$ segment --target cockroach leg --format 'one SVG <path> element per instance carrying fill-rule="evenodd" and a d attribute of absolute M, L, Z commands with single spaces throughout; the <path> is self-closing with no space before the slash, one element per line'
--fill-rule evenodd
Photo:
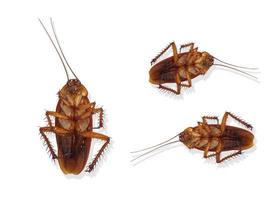
<path fill-rule="evenodd" d="M 51 132 L 61 136 L 66 136 L 64 135 L 70 134 L 70 131 L 59 127 L 51 126 L 53 127 L 42 127 L 40 128 L 40 132 L 46 133 Z"/>
<path fill-rule="evenodd" d="M 203 123 L 208 124 L 207 119 L 214 120 L 218 121 L 217 122 L 217 124 L 219 124 L 219 120 L 217 116 L 204 116 L 202 117 Z"/>
<path fill-rule="evenodd" d="M 59 99 L 61 99 L 61 100 L 65 105 L 70 106 L 71 106 L 70 102 L 64 97 L 61 95 L 60 90 L 58 93 Z"/>
<path fill-rule="evenodd" d="M 164 86 L 160 84 L 159 85 L 159 89 L 162 89 L 167 90 L 174 93 L 175 94 L 180 94 L 181 89 L 181 85 L 179 84 L 177 84 L 177 88 L 176 92 L 175 90 Z"/>
<path fill-rule="evenodd" d="M 88 113 L 92 114 L 94 110 L 95 106 L 96 103 L 94 102 L 86 104 L 83 105 L 80 105 L 78 109 L 78 117 L 87 118 L 87 115 L 86 117 L 82 117 L 84 114 L 88 112 Z"/>
<path fill-rule="evenodd" d="M 223 133 L 225 129 L 227 121 L 228 116 L 232 116 L 231 117 L 239 122 L 244 125 L 251 130 L 252 130 L 253 126 L 252 128 L 252 125 L 244 121 L 238 117 L 229 112 L 225 112 L 225 113 L 222 120 L 221 125 L 221 132 Z"/>
<path fill-rule="evenodd" d="M 178 74 L 176 74 L 176 90 L 166 87 L 160 84 L 159 85 L 159 89 L 164 89 L 174 93 L 178 95 L 178 93 L 179 95 L 181 91 L 181 87 L 191 87 L 192 85 L 190 75 L 187 73 L 186 72 L 188 83 L 189 84 L 182 84 L 181 82 L 180 75 Z"/>
<path fill-rule="evenodd" d="M 89 108 L 93 108 L 93 110 L 96 104 L 95 102 L 90 102 L 92 103 L 83 104 L 85 105 L 80 105 L 78 109 L 81 111 L 84 111 Z"/>
<path fill-rule="evenodd" d="M 222 144 L 220 140 L 219 143 L 216 149 L 216 153 L 214 154 L 212 154 L 208 157 L 214 156 L 215 154 L 216 158 L 216 162 L 219 163 L 220 163 L 227 159 L 237 155 L 240 154 L 241 154 L 241 150 L 238 151 L 227 156 L 226 156 L 223 158 L 220 157 L 222 150 Z"/>
<path fill-rule="evenodd" d="M 95 108 L 93 112 L 93 114 L 95 114 L 99 113 L 99 125 L 97 127 L 93 127 L 93 129 L 98 129 L 103 128 L 103 114 L 104 112 L 102 108 Z"/>
<path fill-rule="evenodd" d="M 187 77 L 188 84 L 182 84 L 181 81 L 180 75 L 178 72 L 176 75 L 176 90 L 174 90 L 170 88 L 163 86 L 160 84 L 159 87 L 160 88 L 170 91 L 176 94 L 180 94 L 182 85 L 184 87 L 191 87 L 192 85 L 191 78 L 187 70 L 185 68 L 186 79 Z"/>
<path fill-rule="evenodd" d="M 56 134 L 64 136 L 64 135 L 69 133 L 69 131 L 65 129 L 58 127 L 53 126 L 51 121 L 50 116 L 53 116 L 64 119 L 68 119 L 68 117 L 63 115 L 62 114 L 51 111 L 46 111 L 46 116 L 48 123 L 49 127 L 40 127 L 40 129 L 39 129 L 41 134 L 43 134 L 47 132 L 51 132 Z M 46 136 L 47 135 L 45 135 L 44 140 Z"/>
<path fill-rule="evenodd" d="M 94 108 L 93 110 L 93 108 L 89 108 L 89 109 L 80 115 L 78 117 L 79 120 L 85 119 L 91 117 L 93 113 Z"/>
<path fill-rule="evenodd" d="M 89 117 L 93 114 L 99 113 L 99 126 L 95 127 L 94 128 L 94 129 L 98 129 L 103 127 L 103 109 L 101 108 L 95 108 L 95 102 L 91 103 L 90 103 L 82 106 L 79 110 L 84 110 L 84 112 L 80 112 L 82 113 L 78 116 L 78 119 L 85 119 Z"/>
<path fill-rule="evenodd" d="M 85 119 L 89 117 L 91 117 L 92 114 L 100 113 L 99 126 L 97 127 L 102 128 L 103 126 L 103 109 L 101 108 L 95 108 L 95 102 L 94 102 L 92 103 L 91 103 L 84 105 L 80 108 L 79 109 L 81 112 L 78 117 L 78 119 Z M 95 127 L 94 128 L 95 130 Z"/>
<path fill-rule="evenodd" d="M 177 62 L 178 58 L 177 48 L 175 42 L 172 42 L 163 50 L 153 59 L 152 58 L 151 65 L 156 62 L 157 59 L 163 54 L 171 47 L 172 47 L 173 52 L 174 62 Z"/>
<path fill-rule="evenodd" d="M 104 140 L 105 142 L 102 146 L 98 153 L 97 154 L 94 159 L 88 167 L 86 171 L 89 172 L 91 172 L 94 168 L 97 162 L 102 154 L 109 143 L 110 141 L 110 137 L 107 136 L 99 133 L 88 131 L 90 132 L 86 132 L 80 133 L 83 137 L 92 138 L 101 139 L 99 140 Z"/>
<path fill-rule="evenodd" d="M 209 158 L 217 155 L 217 153 L 213 153 L 209 155 L 208 155 L 205 157 L 203 158 Z"/>
<path fill-rule="evenodd" d="M 200 129 L 205 131 L 210 132 L 210 127 L 208 126 L 209 125 L 202 122 L 197 122 L 198 124 L 199 131 Z"/>
<path fill-rule="evenodd" d="M 50 117 L 51 116 L 57 117 L 57 118 L 69 120 L 69 117 L 66 116 L 62 114 L 56 112 L 50 111 L 46 111 L 46 116 L 48 123 L 49 127 L 52 129 L 52 133 L 53 132 L 57 131 L 57 134 L 65 134 L 65 132 L 68 131 L 64 129 L 63 131 L 62 128 L 58 128 L 53 126 Z"/>
<path fill-rule="evenodd" d="M 211 154 L 210 157 L 212 156 L 216 156 L 216 162 L 218 163 L 222 162 L 220 158 L 220 155 L 222 151 L 222 144 L 220 140 L 216 148 L 216 153 L 215 154 Z"/>
<path fill-rule="evenodd" d="M 194 48 L 194 43 L 187 43 L 189 44 L 182 45 L 180 46 L 179 53 L 181 53 L 181 50 L 186 47 L 190 47 L 189 50 L 190 51 L 192 51 Z"/>
<path fill-rule="evenodd" d="M 205 148 L 204 153 L 204 158 L 207 158 L 212 156 L 213 155 L 208 155 L 210 146 L 211 144 L 210 140 Z"/>
<path fill-rule="evenodd" d="M 50 141 L 43 131 L 44 130 L 40 130 L 40 133 L 46 144 L 51 156 L 53 160 L 58 158 L 52 145 Z"/>
<path fill-rule="evenodd" d="M 92 138 L 101 139 L 99 140 L 104 140 L 106 141 L 109 137 L 103 134 L 95 132 L 90 131 L 87 131 L 79 133 L 81 136 L 92 139 Z"/>
<path fill-rule="evenodd" d="M 47 120 L 49 118 L 48 122 L 50 120 L 51 121 L 49 117 L 50 116 L 57 117 L 57 118 L 69 120 L 70 118 L 67 116 L 57 112 L 51 111 L 46 111 Z"/>
<path fill-rule="evenodd" d="M 183 70 L 185 71 L 186 79 L 187 77 L 188 84 L 181 84 L 181 86 L 187 87 L 191 87 L 192 85 L 191 78 L 189 73 L 187 69 Z M 180 80 L 180 76 L 179 74 L 179 78 Z"/>
<path fill-rule="evenodd" d="M 243 152 L 240 150 L 227 156 L 221 159 L 220 157 L 220 153 L 218 154 L 216 154 L 216 162 L 219 163 L 223 162 L 225 160 L 240 154 Z"/>

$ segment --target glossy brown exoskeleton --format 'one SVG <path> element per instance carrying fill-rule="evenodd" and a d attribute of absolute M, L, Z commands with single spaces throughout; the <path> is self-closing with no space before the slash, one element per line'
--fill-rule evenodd
<path fill-rule="evenodd" d="M 236 120 L 249 129 L 252 130 L 252 126 L 231 113 L 225 112 L 221 123 L 219 125 L 219 121 L 217 117 L 206 116 L 202 117 L 203 122 L 198 122 L 198 126 L 186 128 L 184 131 L 170 139 L 157 145 L 141 150 L 132 153 L 135 153 L 151 149 L 150 151 L 143 154 L 132 160 L 135 160 L 157 149 L 172 143 L 181 142 L 185 145 L 190 149 L 194 148 L 199 150 L 204 151 L 204 158 L 215 156 L 217 164 L 227 159 L 242 153 L 242 151 L 251 148 L 253 144 L 254 135 L 248 130 L 233 126 L 226 125 L 227 119 L 229 116 Z M 229 155 L 225 157 L 221 158 L 221 153 L 224 151 L 230 151 L 235 150 L 236 152 Z M 209 119 L 218 121 L 212 124 L 207 122 L 208 118 Z M 171 142 L 170 141 L 179 136 L 179 140 Z M 213 152 L 210 155 L 209 152 Z"/>
<path fill-rule="evenodd" d="M 242 67 L 230 64 L 222 61 L 209 54 L 208 52 L 199 52 L 197 47 L 194 49 L 194 43 L 185 44 L 180 47 L 179 53 L 177 52 L 177 48 L 174 42 L 172 42 L 159 54 L 152 60 L 151 65 L 153 65 L 149 72 L 150 77 L 149 81 L 153 84 L 159 85 L 159 88 L 172 92 L 176 94 L 180 94 L 182 86 L 187 87 L 192 87 L 192 79 L 200 75 L 204 75 L 210 68 L 211 66 L 215 65 L 228 68 L 239 72 L 249 76 L 255 79 L 258 78 L 246 72 L 238 69 L 252 70 L 256 70 L 258 68 L 250 68 Z M 157 63 L 155 62 L 171 47 L 173 51 L 173 56 L 167 58 Z M 163 85 L 167 83 L 176 83 L 177 89 L 175 90 Z M 188 52 L 182 52 L 182 48 L 189 48 Z M 215 59 L 216 60 L 221 63 L 215 63 Z M 186 84 L 182 83 L 186 81 Z"/>
<path fill-rule="evenodd" d="M 62 51 L 54 29 L 54 25 L 51 19 L 52 28 L 58 45 L 63 56 L 60 55 L 51 37 L 44 26 L 40 20 L 40 22 L 45 30 L 56 50 L 64 66 L 68 81 L 58 93 L 59 100 L 56 107 L 56 111 L 47 111 L 46 114 L 48 125 L 39 129 L 41 135 L 44 140 L 53 159 L 57 159 L 61 170 L 66 174 L 79 174 L 85 168 L 89 156 L 92 139 L 99 139 L 105 141 L 105 142 L 93 160 L 88 166 L 86 171 L 91 172 L 94 168 L 99 158 L 111 140 L 108 136 L 95 132 L 94 129 L 98 129 L 103 127 L 103 108 L 95 108 L 95 102 L 90 102 L 88 98 L 88 92 L 87 90 L 77 77 L 68 64 Z M 56 136 L 56 140 L 58 149 L 58 153 L 57 155 L 47 136 L 47 133 L 54 133 Z M 99 114 L 99 123 L 98 127 L 93 127 L 93 115 L 97 113 Z M 65 65 L 62 56 L 67 63 L 68 67 L 75 77 L 75 79 L 69 79 L 68 73 Z M 55 123 L 53 124 L 50 117 L 55 117 Z"/>

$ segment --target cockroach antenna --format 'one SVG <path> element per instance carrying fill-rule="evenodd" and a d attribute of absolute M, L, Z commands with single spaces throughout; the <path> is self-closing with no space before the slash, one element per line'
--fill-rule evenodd
<path fill-rule="evenodd" d="M 223 61 L 213 56 L 214 59 L 220 62 L 219 64 L 214 64 L 215 66 L 219 66 L 231 69 L 235 71 L 237 71 L 241 73 L 251 77 L 255 79 L 257 79 L 259 78 L 245 71 L 256 70 L 258 70 L 258 68 L 252 68 L 244 67 L 236 65 L 231 64 Z M 257 71 L 252 71 L 252 73 L 257 73 Z M 244 71 L 242 70 L 243 68 L 244 70 Z"/>
<path fill-rule="evenodd" d="M 176 141 L 170 142 L 162 145 L 151 150 L 147 152 L 142 154 L 131 160 L 131 162 L 132 162 L 146 155 L 159 149 L 165 146 L 167 146 L 174 143 L 181 142 L 178 140 Z"/>
<path fill-rule="evenodd" d="M 40 19 L 38 18 L 39 21 L 46 33 L 51 42 L 57 53 L 63 65 L 68 81 L 69 80 L 69 76 L 64 62 L 55 44 L 49 33 L 44 25 Z"/>
<path fill-rule="evenodd" d="M 161 148 L 165 146 L 167 146 L 174 143 L 179 142 L 180 142 L 179 140 L 170 142 L 172 140 L 180 135 L 181 134 L 178 134 L 173 137 L 165 141 L 153 146 L 149 147 L 139 150 L 131 152 L 132 153 L 136 153 L 148 150 L 150 151 L 148 151 L 142 154 L 131 160 L 131 162 L 132 162 L 144 156 Z M 150 148 L 151 150 L 149 150 Z"/>
<path fill-rule="evenodd" d="M 75 73 L 74 73 L 67 60 L 64 54 L 59 41 L 55 30 L 54 22 L 53 21 L 51 17 L 50 19 L 51 25 L 55 38 L 61 53 L 68 67 L 77 80 L 79 80 Z"/>
<path fill-rule="evenodd" d="M 235 67 L 249 70 L 258 70 L 258 68 L 254 68 L 244 67 L 232 64 L 225 62 L 213 56 L 214 59 L 222 63 Z"/>
<path fill-rule="evenodd" d="M 59 48 L 59 50 L 58 50 L 57 46 L 56 46 L 54 41 L 47 30 L 45 26 L 39 18 L 38 19 L 39 21 L 46 33 L 51 42 L 57 53 L 63 65 L 67 78 L 68 81 L 69 79 L 69 75 L 67 70 L 66 67 L 65 63 L 67 64 L 68 67 L 77 80 L 79 80 L 73 71 L 68 63 L 67 59 L 65 57 L 59 42 L 55 31 L 53 21 L 51 17 L 50 20 L 53 32 L 57 43 Z M 60 52 L 58 51 L 60 50 Z M 65 61 L 64 63 L 64 59 Z"/>
<path fill-rule="evenodd" d="M 132 153 L 136 153 L 150 149 L 161 145 L 165 143 L 170 141 L 180 135 L 178 134 L 173 137 L 165 141 L 153 146 L 142 149 L 135 151 L 129 152 Z"/>

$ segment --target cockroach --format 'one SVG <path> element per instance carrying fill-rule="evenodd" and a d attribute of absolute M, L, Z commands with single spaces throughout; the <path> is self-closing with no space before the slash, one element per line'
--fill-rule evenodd
<path fill-rule="evenodd" d="M 257 68 L 251 68 L 243 67 L 231 64 L 223 61 L 211 55 L 207 52 L 199 52 L 198 47 L 194 47 L 194 43 L 189 43 L 181 46 L 178 54 L 177 48 L 175 42 L 172 42 L 154 58 L 151 62 L 152 67 L 149 72 L 150 77 L 149 81 L 153 84 L 159 85 L 159 89 L 163 89 L 172 92 L 179 95 L 181 91 L 181 87 L 192 87 L 192 79 L 200 75 L 204 75 L 209 70 L 211 66 L 219 66 L 227 68 L 239 72 L 252 78 L 257 80 L 257 77 L 250 74 L 243 70 L 257 70 Z M 156 63 L 157 60 L 171 47 L 173 51 L 173 56 L 167 58 Z M 168 83 L 176 83 L 176 90 L 162 85 Z M 182 52 L 183 47 L 190 49 L 186 52 Z M 219 62 L 220 63 L 215 63 L 215 60 Z M 188 83 L 181 83 L 186 81 Z"/>
<path fill-rule="evenodd" d="M 89 100 L 88 96 L 88 92 L 84 85 L 83 86 L 68 63 L 61 48 L 54 26 L 52 19 L 50 19 L 52 30 L 57 44 L 59 48 L 59 51 L 46 28 L 39 18 L 39 21 L 48 36 L 56 51 L 63 65 L 67 78 L 67 82 L 58 93 L 58 97 L 59 99 L 56 107 L 56 111 L 46 111 L 46 117 L 48 124 L 46 127 L 40 127 L 39 131 L 47 146 L 53 160 L 57 159 L 61 169 L 64 174 L 80 174 L 86 166 L 90 151 L 91 143 L 93 139 L 99 139 L 105 141 L 105 142 L 93 160 L 88 166 L 86 170 L 87 172 L 91 172 L 94 168 L 100 157 L 110 142 L 110 137 L 93 131 L 97 129 L 103 128 L 103 108 L 96 108 L 96 103 Z M 58 155 L 47 137 L 47 133 L 54 133 L 56 137 Z M 99 114 L 99 123 L 97 127 L 93 127 L 93 115 Z M 69 79 L 69 76 L 67 68 L 73 73 L 74 79 Z M 55 124 L 53 125 L 50 117 L 55 117 Z"/>
<path fill-rule="evenodd" d="M 254 135 L 249 131 L 252 130 L 252 125 L 251 125 L 233 114 L 229 112 L 225 112 L 220 125 L 218 117 L 214 116 L 202 116 L 202 122 L 198 122 L 198 125 L 194 127 L 189 127 L 180 133 L 169 139 L 163 142 L 148 148 L 143 149 L 138 151 L 130 152 L 132 153 L 136 153 L 144 151 L 149 150 L 149 151 L 138 156 L 131 161 L 134 161 L 156 150 L 173 143 L 181 142 L 190 149 L 194 148 L 199 150 L 204 151 L 204 158 L 207 158 L 215 156 L 217 163 L 220 163 L 227 159 L 228 159 L 242 153 L 242 151 L 251 148 L 253 145 Z M 227 121 L 228 117 L 231 117 L 243 125 L 249 130 L 243 129 L 243 128 L 227 125 Z M 221 153 L 224 151 L 236 151 L 229 155 L 221 158 Z M 218 123 L 209 123 L 208 120 L 216 120 Z M 172 141 L 173 139 L 178 137 L 178 140 Z"/>

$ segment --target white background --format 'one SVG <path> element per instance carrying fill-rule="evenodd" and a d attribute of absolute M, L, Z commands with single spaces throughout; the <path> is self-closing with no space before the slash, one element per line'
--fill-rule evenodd
<path fill-rule="evenodd" d="M 218 0 L 210 1 L 122 1 L 49 1 L 1 1 L 0 6 L 0 71 L 1 99 L 0 178 L 1 187 L 0 199 L 130 199 L 254 199 L 276 199 L 276 138 L 276 51 L 277 42 L 276 19 L 276 7 L 273 1 L 222 1 Z M 57 55 L 37 19 L 39 16 L 50 28 L 49 17 L 54 19 L 58 35 L 69 62 L 90 94 L 90 98 L 105 109 L 105 133 L 112 137 L 112 143 L 93 175 L 64 176 L 57 163 L 53 164 L 46 152 L 38 133 L 39 126 L 45 126 L 44 116 L 45 110 L 54 110 L 57 102 L 57 92 L 67 82 L 64 72 Z M 158 143 L 180 132 L 187 127 L 196 125 L 202 115 L 216 115 L 221 118 L 225 110 L 235 113 L 254 125 L 255 147 L 237 158 L 218 165 L 213 159 L 208 160 L 202 159 L 202 152 L 188 150 L 183 144 L 177 144 L 163 150 L 136 164 L 131 163 L 130 151 Z M 186 90 L 178 97 L 162 93 L 148 82 L 148 73 L 151 59 L 173 39 L 178 45 L 194 41 L 201 51 L 206 51 L 223 60 L 239 65 L 260 68 L 259 83 L 231 71 L 217 68 L 211 69 L 205 76 L 193 81 L 193 88 Z M 101 142 L 96 142 L 98 148 Z M 98 150 L 94 148 L 93 155 Z"/>

